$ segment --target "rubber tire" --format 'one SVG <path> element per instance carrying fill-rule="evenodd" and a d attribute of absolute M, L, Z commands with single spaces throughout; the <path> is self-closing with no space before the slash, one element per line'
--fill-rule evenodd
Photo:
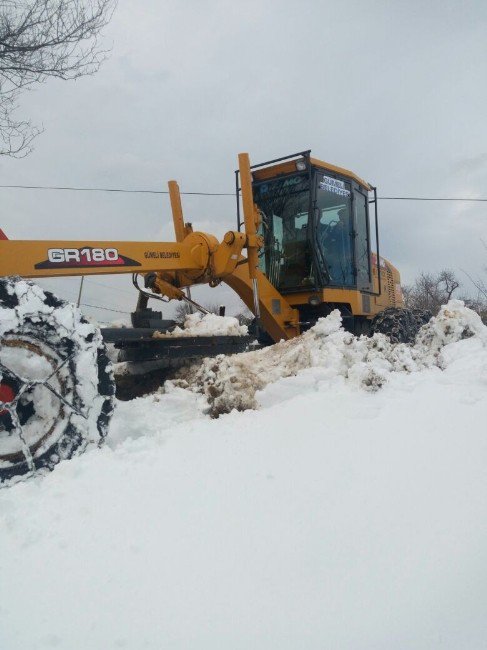
<path fill-rule="evenodd" d="M 418 331 L 424 325 L 428 323 L 433 316 L 432 311 L 425 309 L 413 309 L 412 311 L 414 316 L 416 319 L 418 326 L 419 324 Z"/>
<path fill-rule="evenodd" d="M 372 319 L 370 331 L 370 335 L 377 333 L 385 334 L 392 343 L 400 343 L 413 344 L 421 327 L 429 321 L 432 315 L 428 310 L 400 308 L 390 307 L 379 313 Z"/>
<path fill-rule="evenodd" d="M 70 399 L 79 411 L 91 416 L 86 420 L 65 411 L 65 416 L 57 421 L 62 423 L 54 441 L 48 440 L 49 447 L 32 456 L 35 470 L 52 470 L 57 463 L 83 451 L 89 443 L 102 443 L 107 435 L 111 416 L 114 410 L 115 388 L 112 367 L 100 331 L 86 320 L 75 306 L 60 299 L 30 282 L 19 278 L 0 278 L 0 323 L 4 334 L 0 334 L 0 350 L 2 346 L 2 336 L 21 336 L 54 350 L 60 361 L 69 360 L 60 372 L 67 376 L 71 392 Z M 26 459 L 5 466 L 5 455 L 0 468 L 0 484 L 33 474 Z M 48 309 L 22 315 L 23 309 L 15 288 L 22 286 L 23 290 L 27 285 L 35 289 L 37 298 Z M 93 397 L 87 400 L 86 377 L 78 366 L 81 356 L 86 367 L 87 354 L 91 355 L 91 360 L 96 367 L 97 386 L 91 382 Z M 18 320 L 15 326 L 5 326 L 14 309 Z M 62 328 L 53 326 L 57 322 L 56 315 L 60 316 L 63 312 Z M 5 429 L 0 432 L 0 439 Z"/>

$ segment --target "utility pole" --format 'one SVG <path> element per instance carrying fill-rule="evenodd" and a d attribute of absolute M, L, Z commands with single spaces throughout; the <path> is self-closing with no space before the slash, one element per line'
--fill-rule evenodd
<path fill-rule="evenodd" d="M 78 297 L 77 302 L 77 307 L 79 308 L 81 300 L 83 285 L 84 280 L 84 276 L 82 274 L 80 284 Z"/>

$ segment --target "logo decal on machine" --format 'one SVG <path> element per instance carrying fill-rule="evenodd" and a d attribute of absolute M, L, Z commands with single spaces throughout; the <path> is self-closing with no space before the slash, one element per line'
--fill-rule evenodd
<path fill-rule="evenodd" d="M 346 183 L 338 179 L 323 175 L 323 180 L 319 184 L 319 188 L 342 196 L 346 197 L 350 196 L 351 192 L 347 188 Z"/>
<path fill-rule="evenodd" d="M 82 248 L 52 248 L 48 249 L 48 259 L 35 265 L 35 269 L 83 267 L 81 268 L 100 267 L 141 266 L 141 264 L 135 260 L 119 254 L 118 250 L 114 248 L 99 248 L 86 247 Z"/>

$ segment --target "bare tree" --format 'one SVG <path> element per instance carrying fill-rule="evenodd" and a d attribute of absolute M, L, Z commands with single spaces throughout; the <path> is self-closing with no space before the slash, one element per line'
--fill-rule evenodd
<path fill-rule="evenodd" d="M 244 309 L 236 314 L 235 313 L 235 317 L 238 320 L 240 325 L 244 325 L 248 326 L 253 322 L 255 318 L 253 313 L 245 307 Z"/>
<path fill-rule="evenodd" d="M 477 291 L 479 297 L 484 303 L 484 310 L 485 308 L 485 302 L 487 302 L 487 283 L 485 279 L 480 277 L 475 278 L 465 271 L 464 272 L 475 287 Z M 487 253 L 487 246 L 486 242 L 482 240 L 482 243 L 485 250 Z M 485 273 L 487 273 L 487 266 L 484 266 Z"/>
<path fill-rule="evenodd" d="M 22 157 L 31 152 L 33 140 L 41 130 L 29 120 L 18 119 L 14 116 L 21 92 L 52 77 L 68 80 L 95 73 L 107 55 L 97 42 L 102 28 L 110 21 L 117 0 L 0 0 L 0 155 Z"/>
<path fill-rule="evenodd" d="M 190 305 L 186 302 L 181 300 L 177 304 L 175 308 L 174 315 L 174 319 L 177 323 L 182 325 L 189 314 L 192 313 Z"/>
<path fill-rule="evenodd" d="M 484 301 L 487 301 L 487 283 L 481 278 L 477 278 L 479 279 L 472 279 L 472 281 L 477 290 L 479 295 L 481 296 Z"/>
<path fill-rule="evenodd" d="M 422 272 L 415 280 L 413 284 L 403 288 L 405 303 L 408 308 L 428 310 L 435 314 L 439 311 L 440 307 L 451 299 L 454 293 L 460 286 L 460 284 L 453 271 L 447 269 L 435 274 Z"/>
<path fill-rule="evenodd" d="M 475 278 L 465 271 L 464 272 L 474 286 L 477 292 L 476 298 L 471 298 L 466 300 L 466 305 L 478 312 L 485 324 L 487 322 L 487 282 L 484 278 L 480 277 Z M 487 251 L 487 246 L 486 242 L 482 240 L 483 247 Z M 487 275 L 487 266 L 484 266 L 484 271 Z"/>
<path fill-rule="evenodd" d="M 460 296 L 460 299 L 463 300 L 466 306 L 479 314 L 485 324 L 487 320 L 487 302 L 485 298 L 481 293 L 477 293 L 477 296 Z"/>

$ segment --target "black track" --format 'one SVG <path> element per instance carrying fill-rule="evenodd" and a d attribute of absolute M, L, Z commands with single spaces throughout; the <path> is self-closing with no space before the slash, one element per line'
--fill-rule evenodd
<path fill-rule="evenodd" d="M 371 324 L 370 334 L 379 333 L 385 334 L 390 339 L 392 343 L 402 343 L 413 344 L 421 327 L 429 321 L 432 316 L 431 312 L 427 310 L 399 308 L 390 307 L 381 312 L 374 317 Z"/>

